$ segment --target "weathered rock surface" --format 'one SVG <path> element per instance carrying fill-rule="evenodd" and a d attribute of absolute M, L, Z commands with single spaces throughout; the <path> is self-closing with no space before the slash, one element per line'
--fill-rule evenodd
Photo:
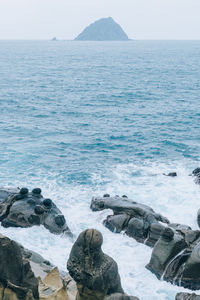
<path fill-rule="evenodd" d="M 0 219 L 2 226 L 7 227 L 20 227 L 24 228 L 31 227 L 35 225 L 42 225 L 46 228 L 51 232 L 55 234 L 59 234 L 63 233 L 71 236 L 71 232 L 62 213 L 52 201 L 51 199 L 46 199 L 42 196 L 40 188 L 36 188 L 29 192 L 27 188 L 15 189 L 5 189 L 1 188 L 0 191 Z"/>
<path fill-rule="evenodd" d="M 196 184 L 200 184 L 200 168 L 199 167 L 197 168 L 192 171 L 192 175 L 193 177 L 194 175 L 195 181 Z"/>
<path fill-rule="evenodd" d="M 149 263 L 146 267 L 151 271 L 159 278 L 180 286 L 194 290 L 200 289 L 200 247 L 200 231 L 193 231 L 190 229 L 175 230 L 171 227 L 166 228 L 161 237 L 155 245 L 152 254 L 151 259 Z"/>
<path fill-rule="evenodd" d="M 90 208 L 94 211 L 100 211 L 105 209 L 109 209 L 113 210 L 113 215 L 109 215 L 103 223 L 109 229 L 114 232 L 120 233 L 118 232 L 124 231 L 129 236 L 134 238 L 139 242 L 144 243 L 149 246 L 153 247 L 156 242 L 160 237 L 165 228 L 165 224 L 169 224 L 169 220 L 161 215 L 157 213 L 150 207 L 146 205 L 138 203 L 132 200 L 127 198 L 125 195 L 121 197 L 111 197 L 107 194 L 102 197 L 93 197 Z"/>
<path fill-rule="evenodd" d="M 117 263 L 110 257 L 108 255 L 104 254 L 101 248 L 103 241 L 102 234 L 98 231 L 93 229 L 89 229 L 82 232 L 74 244 L 71 251 L 69 259 L 67 263 L 67 267 L 71 276 L 76 282 L 78 291 L 76 300 L 103 300 L 106 296 L 111 294 L 116 293 L 124 294 L 121 284 Z"/>
<path fill-rule="evenodd" d="M 128 37 L 119 24 L 118 24 L 110 17 L 108 18 L 103 18 L 93 23 L 84 29 L 75 39 L 75 40 L 86 41 L 111 41 L 115 40 L 120 41 L 127 41 Z"/>
<path fill-rule="evenodd" d="M 191 294 L 187 293 L 178 293 L 176 296 L 176 300 L 200 300 L 200 296 L 198 296 L 194 293 Z"/>
<path fill-rule="evenodd" d="M 38 286 L 38 281 L 35 276 L 31 269 L 29 261 L 24 259 L 21 252 L 19 245 L 15 242 L 4 236 L 0 235 L 0 262 L 1 260 L 0 267 L 0 295 L 1 295 L 0 299 L 4 300 L 9 299 L 17 300 L 20 299 L 24 299 L 28 300 L 39 299 Z"/>

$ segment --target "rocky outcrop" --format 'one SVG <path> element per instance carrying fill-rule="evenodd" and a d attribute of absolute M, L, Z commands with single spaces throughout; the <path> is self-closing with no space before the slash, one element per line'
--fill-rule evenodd
<path fill-rule="evenodd" d="M 81 233 L 72 248 L 69 259 L 67 263 L 67 268 L 72 278 L 76 281 L 77 285 L 78 293 L 77 300 L 87 300 L 95 298 L 100 299 L 104 299 L 106 295 L 107 295 L 117 292 L 124 294 L 123 290 L 121 286 L 120 278 L 118 272 L 118 268 L 116 262 L 112 258 L 102 252 L 101 246 L 103 242 L 103 238 L 100 232 L 92 229 L 88 229 Z"/>
<path fill-rule="evenodd" d="M 93 23 L 84 29 L 74 40 L 85 41 L 125 41 L 129 40 L 128 37 L 119 24 L 118 24 L 113 20 L 114 19 L 110 17 L 108 18 L 103 18 Z"/>
<path fill-rule="evenodd" d="M 163 173 L 163 175 L 170 177 L 177 177 L 177 173 L 175 172 L 171 172 L 167 174 Z"/>
<path fill-rule="evenodd" d="M 158 278 L 189 289 L 194 290 L 200 289 L 200 255 L 199 257 L 200 249 L 200 231 L 193 231 L 190 229 L 174 230 L 173 228 L 167 227 L 164 231 L 161 237 L 155 245 L 152 254 L 151 259 L 149 263 L 146 267 L 155 274 Z"/>
<path fill-rule="evenodd" d="M 194 178 L 194 180 L 196 184 L 200 184 L 200 168 L 199 167 L 195 169 L 191 172 L 193 173 L 189 175 L 192 175 Z"/>
<path fill-rule="evenodd" d="M 119 232 L 124 231 L 128 236 L 132 237 L 141 243 L 144 243 L 152 248 L 156 242 L 160 237 L 165 228 L 165 224 L 169 224 L 169 220 L 161 215 L 157 213 L 150 207 L 146 205 L 138 203 L 132 200 L 127 198 L 125 195 L 121 197 L 111 197 L 107 194 L 105 194 L 104 197 L 93 197 L 90 208 L 94 211 L 100 211 L 105 209 L 109 209 L 113 210 L 113 215 L 109 215 L 103 222 L 105 226 L 109 229 L 114 232 L 121 233 Z"/>
<path fill-rule="evenodd" d="M 104 254 L 101 248 L 103 242 L 103 238 L 101 233 L 94 229 L 89 229 L 82 232 L 74 244 L 71 251 L 69 259 L 67 263 L 67 267 L 72 278 L 76 281 L 78 293 L 77 294 L 76 300 L 104 300 L 106 296 L 111 296 L 112 294 L 117 293 L 117 298 L 110 297 L 106 299 L 126 299 L 121 285 L 121 281 L 119 276 L 117 263 L 110 257 L 108 255 Z"/>
<path fill-rule="evenodd" d="M 18 300 L 23 299 L 30 300 L 39 299 L 38 286 L 38 281 L 32 271 L 29 261 L 23 258 L 19 245 L 15 242 L 4 236 L 0 235 L 0 262 L 1 260 L 0 267 L 0 299 L 3 300 L 9 299 Z"/>
<path fill-rule="evenodd" d="M 176 296 L 176 300 L 200 300 L 200 296 L 197 296 L 197 295 L 193 293 L 194 294 L 182 293 L 178 293 Z"/>
<path fill-rule="evenodd" d="M 36 188 L 29 192 L 27 188 L 15 189 L 0 189 L 0 219 L 2 226 L 7 227 L 20 227 L 24 228 L 31 227 L 35 225 L 42 225 L 46 228 L 51 232 L 55 234 L 59 234 L 63 233 L 71 236 L 71 232 L 68 226 L 67 226 L 65 218 L 61 212 L 53 202 L 51 199 L 44 198 L 41 193 L 41 188 Z"/>

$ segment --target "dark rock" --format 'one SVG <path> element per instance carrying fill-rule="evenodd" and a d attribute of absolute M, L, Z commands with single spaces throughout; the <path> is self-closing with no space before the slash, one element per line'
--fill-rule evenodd
<path fill-rule="evenodd" d="M 200 168 L 199 167 L 197 168 L 192 171 L 192 175 L 196 176 L 200 176 Z"/>
<path fill-rule="evenodd" d="M 36 214 L 40 215 L 44 213 L 45 211 L 44 207 L 40 205 L 36 205 L 34 210 Z"/>
<path fill-rule="evenodd" d="M 110 194 L 104 194 L 103 197 L 110 197 Z"/>
<path fill-rule="evenodd" d="M 146 267 L 156 275 L 159 279 L 163 279 L 177 285 L 194 290 L 200 289 L 200 275 L 199 271 L 200 267 L 200 231 L 193 231 L 186 226 L 177 224 L 177 227 L 173 223 L 173 227 L 177 229 L 177 230 L 168 227 L 164 231 L 162 236 L 155 245 L 152 254 L 150 262 Z"/>
<path fill-rule="evenodd" d="M 120 197 L 116 196 L 114 197 L 109 197 L 97 198 L 93 197 L 90 208 L 94 211 L 99 211 L 105 209 L 112 209 L 114 214 L 107 217 L 102 223 L 111 231 L 119 233 L 123 230 L 129 236 L 135 238 L 138 242 L 145 243 L 152 248 L 161 235 L 164 229 L 164 227 L 161 223 L 169 224 L 169 220 L 161 215 L 154 212 L 152 208 L 146 205 L 141 204 L 131 200 L 125 197 Z"/>
<path fill-rule="evenodd" d="M 177 173 L 175 172 L 171 172 L 167 174 L 163 173 L 163 175 L 171 177 L 176 177 L 177 175 Z"/>
<path fill-rule="evenodd" d="M 38 281 L 35 277 L 32 271 L 29 263 L 27 260 L 23 259 L 20 247 L 17 243 L 13 241 L 6 237 L 0 235 L 0 262 L 1 260 L 0 269 L 0 281 L 1 285 L 5 288 L 9 288 L 11 290 L 17 295 L 19 299 L 25 299 L 27 294 L 31 292 L 34 298 L 35 299 L 39 299 L 38 286 Z"/>
<path fill-rule="evenodd" d="M 176 296 L 176 300 L 200 300 L 200 296 L 196 295 L 195 293 L 191 294 L 187 293 L 178 293 Z"/>
<path fill-rule="evenodd" d="M 40 195 L 42 191 L 41 190 L 40 188 L 34 188 L 32 191 L 32 193 L 36 195 Z"/>
<path fill-rule="evenodd" d="M 50 199 L 44 199 L 43 201 L 43 205 L 47 208 L 51 208 L 52 206 L 52 200 Z"/>
<path fill-rule="evenodd" d="M 84 29 L 75 39 L 75 40 L 86 41 L 111 41 L 116 40 L 121 41 L 125 41 L 129 40 L 128 37 L 119 24 L 118 24 L 110 17 L 108 18 L 104 18 L 97 21 L 93 23 Z"/>
<path fill-rule="evenodd" d="M 24 195 L 27 194 L 28 194 L 29 190 L 26 188 L 21 188 L 20 190 L 20 194 Z"/>
<path fill-rule="evenodd" d="M 200 184 L 200 168 L 196 168 L 194 171 L 193 169 L 192 176 L 196 177 L 195 178 L 195 180 L 194 180 L 196 184 Z"/>
<path fill-rule="evenodd" d="M 78 291 L 78 295 L 77 299 L 81 300 L 98 299 L 104 299 L 106 295 L 110 295 L 114 293 L 119 293 L 124 294 L 121 284 L 120 277 L 118 273 L 118 267 L 116 262 L 112 258 L 105 254 L 103 252 L 101 248 L 103 242 L 103 238 L 101 233 L 94 229 L 89 229 L 82 232 L 74 244 L 71 251 L 69 259 L 67 263 L 67 267 L 71 276 L 76 282 Z"/>
<path fill-rule="evenodd" d="M 34 188 L 30 194 L 27 188 L 22 188 L 21 190 L 17 189 L 0 189 L 0 219 L 2 226 L 7 227 L 20 227 L 25 228 L 30 227 L 36 225 L 42 225 L 46 228 L 51 232 L 57 234 L 65 233 L 71 236 L 71 232 L 66 223 L 66 221 L 60 210 L 57 207 L 50 199 L 44 199 L 41 193 L 41 188 Z"/>

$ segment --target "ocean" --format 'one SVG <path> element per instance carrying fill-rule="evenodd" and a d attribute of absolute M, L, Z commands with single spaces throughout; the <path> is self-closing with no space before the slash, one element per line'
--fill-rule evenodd
<path fill-rule="evenodd" d="M 200 188 L 189 175 L 193 169 L 200 166 L 200 41 L 141 41 L 117 42 L 31 41 L 0 41 L 0 185 L 6 187 L 41 187 L 44 196 L 52 199 L 62 211 L 75 237 L 84 229 L 95 228 L 102 232 L 104 239 L 103 250 L 117 261 L 123 287 L 127 293 L 137 296 L 142 300 L 174 300 L 176 293 L 186 290 L 159 280 L 145 268 L 151 257 L 151 249 L 122 234 L 114 234 L 103 226 L 102 222 L 111 211 L 92 212 L 89 208 L 92 196 L 102 196 L 105 192 L 114 195 L 126 195 L 135 201 L 149 205 L 156 211 L 167 217 L 172 222 L 187 224 L 197 229 L 196 215 L 200 205 Z M 62 270 L 66 270 L 66 264 L 73 242 L 67 239 L 49 233 L 46 229 L 39 227 L 25 229 L 0 227 L 0 232 L 21 243 L 28 248 L 38 252 L 55 264 Z M 175 178 L 163 176 L 163 174 L 175 171 L 179 175 Z"/>

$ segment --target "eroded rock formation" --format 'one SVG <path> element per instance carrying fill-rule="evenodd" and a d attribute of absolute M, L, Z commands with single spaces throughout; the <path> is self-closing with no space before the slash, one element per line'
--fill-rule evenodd
<path fill-rule="evenodd" d="M 17 243 L 4 236 L 0 235 L 0 262 L 1 260 L 0 267 L 0 300 L 13 299 L 30 300 L 39 299 L 38 286 L 38 281 L 32 271 L 29 261 L 23 258 L 21 250 Z"/>
<path fill-rule="evenodd" d="M 150 207 L 146 205 L 138 203 L 132 200 L 127 198 L 125 195 L 121 197 L 111 197 L 107 194 L 105 194 L 104 197 L 93 197 L 90 208 L 94 211 L 100 211 L 105 209 L 109 209 L 113 210 L 113 215 L 109 215 L 103 223 L 109 229 L 114 232 L 120 233 L 118 232 L 124 231 L 129 236 L 134 238 L 139 242 L 144 243 L 149 246 L 153 247 L 156 242 L 160 237 L 165 228 L 165 224 L 169 224 L 169 220 L 161 215 L 157 213 Z"/>
<path fill-rule="evenodd" d="M 200 300 L 200 296 L 197 296 L 197 295 L 193 293 L 194 294 L 184 293 L 178 293 L 176 296 L 176 300 Z"/>
<path fill-rule="evenodd" d="M 164 231 L 161 237 L 155 245 L 152 254 L 151 259 L 149 263 L 146 267 L 155 274 L 158 278 L 189 289 L 194 290 L 200 289 L 200 247 L 200 231 L 192 231 L 191 229 L 179 230 L 174 230 L 173 228 L 167 227 Z"/>
<path fill-rule="evenodd" d="M 55 234 L 59 234 L 63 233 L 72 236 L 69 227 L 67 226 L 65 218 L 61 212 L 53 202 L 51 199 L 46 199 L 42 196 L 40 188 L 36 188 L 29 192 L 27 188 L 22 188 L 20 189 L 16 189 L 0 189 L 0 219 L 2 226 L 7 227 L 20 227 L 24 228 L 31 227 L 35 225 L 42 225 L 46 228 L 51 232 Z"/>
<path fill-rule="evenodd" d="M 101 233 L 94 229 L 89 229 L 82 232 L 74 244 L 71 251 L 69 259 L 67 263 L 67 267 L 71 276 L 76 282 L 78 291 L 77 295 L 76 300 L 104 300 L 105 298 L 107 296 L 111 296 L 105 299 L 115 299 L 133 299 L 131 298 L 122 298 L 126 297 L 122 288 L 117 263 L 110 257 L 104 253 L 101 248 L 103 242 L 103 238 Z M 116 298 L 114 295 L 111 294 L 116 294 Z"/>

